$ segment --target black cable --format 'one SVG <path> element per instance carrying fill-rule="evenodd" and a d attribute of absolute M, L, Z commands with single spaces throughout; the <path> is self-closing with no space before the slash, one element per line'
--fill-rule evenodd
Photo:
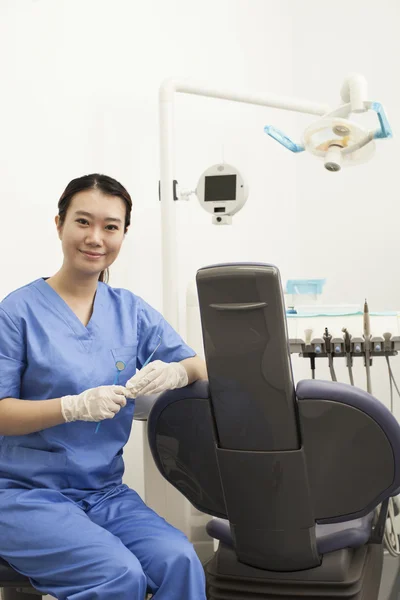
<path fill-rule="evenodd" d="M 348 368 L 350 383 L 353 387 L 354 385 L 354 379 L 352 369 L 352 367 L 350 363 L 351 359 L 350 355 L 348 355 Z"/>
<path fill-rule="evenodd" d="M 332 381 L 337 381 L 337 379 L 335 371 L 333 364 L 333 355 L 330 353 L 328 357 L 329 364 L 329 368 L 331 376 Z"/>
<path fill-rule="evenodd" d="M 310 362 L 312 377 L 312 379 L 315 379 L 315 354 L 311 354 L 310 357 Z"/>

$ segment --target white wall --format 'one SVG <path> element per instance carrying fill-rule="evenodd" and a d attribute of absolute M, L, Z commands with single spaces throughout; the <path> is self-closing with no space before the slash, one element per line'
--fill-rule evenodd
<path fill-rule="evenodd" d="M 53 223 L 58 198 L 71 178 L 97 170 L 118 178 L 129 189 L 134 201 L 133 223 L 118 262 L 112 267 L 112 285 L 130 288 L 161 310 L 161 270 L 158 183 L 158 89 L 161 81 L 168 76 L 189 77 L 222 86 L 285 94 L 336 104 L 343 77 L 350 71 L 364 72 L 370 83 L 370 98 L 384 102 L 394 129 L 398 131 L 400 88 L 393 68 L 400 53 L 398 1 L 388 0 L 379 3 L 379 20 L 375 3 L 338 0 L 333 4 L 316 0 L 145 0 L 1 0 L 0 9 L 1 94 L 0 99 L 0 152 L 2 233 L 0 243 L 1 268 L 0 297 L 30 280 L 56 272 L 62 259 Z M 283 112 L 188 96 L 178 96 L 176 116 L 177 150 L 177 178 L 183 187 L 194 187 L 202 170 L 223 158 L 239 166 L 247 176 L 251 190 L 250 200 L 229 229 L 212 226 L 208 215 L 193 202 L 177 205 L 179 269 L 182 309 L 186 285 L 200 265 L 227 260 L 271 261 L 279 266 L 283 277 L 327 277 L 326 302 L 361 302 L 367 295 L 372 309 L 400 309 L 400 291 L 397 275 L 397 228 L 400 211 L 396 200 L 399 141 L 378 143 L 378 154 L 372 163 L 336 175 L 326 172 L 318 161 L 306 155 L 294 156 L 263 134 L 263 126 L 270 122 L 296 138 L 311 118 Z M 143 491 L 143 476 L 140 464 L 141 429 L 136 423 L 126 456 L 128 464 L 127 482 Z"/>
<path fill-rule="evenodd" d="M 338 176 L 316 167 L 315 162 L 302 155 L 297 163 L 296 183 L 298 243 L 292 266 L 293 271 L 300 277 L 317 273 L 327 277 L 325 303 L 345 302 L 362 304 L 366 296 L 371 311 L 400 310 L 400 281 L 398 275 L 398 249 L 400 208 L 398 201 L 398 163 L 400 155 L 400 81 L 395 69 L 396 61 L 400 53 L 400 5 L 397 1 L 385 0 L 379 4 L 379 9 L 370 1 L 352 0 L 348 2 L 339 0 L 332 4 L 315 0 L 292 2 L 293 46 L 295 56 L 294 85 L 298 94 L 318 97 L 335 104 L 342 74 L 349 72 L 362 72 L 369 82 L 369 98 L 384 103 L 395 135 L 394 140 L 377 142 L 377 152 L 372 162 L 343 171 Z M 385 360 L 374 360 L 373 375 L 373 394 L 389 405 L 389 386 Z M 355 384 L 365 388 L 365 371 L 360 360 L 355 360 Z M 295 373 L 299 378 L 308 374 L 307 365 L 299 359 L 294 361 Z M 393 358 L 392 362 L 398 383 L 400 380 L 400 358 Z M 329 377 L 327 365 L 323 364 L 319 370 L 319 377 Z M 343 363 L 339 371 L 342 380 L 348 381 Z M 395 415 L 400 419 L 400 402 L 397 397 Z M 308 120 L 300 116 L 297 120 L 299 128 Z M 371 124 L 377 123 L 372 116 Z"/>
<path fill-rule="evenodd" d="M 33 279 L 54 273 L 61 263 L 61 254 L 53 223 L 58 198 L 71 178 L 97 170 L 118 178 L 129 189 L 134 200 L 133 223 L 120 258 L 112 269 L 112 285 L 127 287 L 161 309 L 161 271 L 158 187 L 158 89 L 161 81 L 168 76 L 192 77 L 226 86 L 292 93 L 292 71 L 290 3 L 284 2 L 210 0 L 200 3 L 182 0 L 134 2 L 127 0 L 37 0 L 3 0 L 0 4 L 0 53 L 3 58 L 0 121 L 1 206 L 3 227 L 0 242 L 2 272 L 0 297 Z M 199 173 L 212 162 L 221 160 L 221 147 L 225 145 L 225 159 L 241 165 L 252 183 L 253 197 L 263 204 L 279 196 L 281 220 L 286 212 L 286 190 L 279 191 L 279 175 L 284 178 L 285 160 L 275 161 L 274 150 L 262 130 L 266 118 L 261 110 L 184 97 L 178 100 L 177 137 L 179 145 L 177 164 L 180 182 L 195 185 Z M 215 260 L 247 258 L 272 259 L 281 264 L 287 250 L 273 241 L 253 243 L 251 211 L 246 211 L 235 229 L 221 232 L 227 244 L 225 251 L 205 212 L 200 215 L 196 205 L 177 207 L 180 214 L 181 283 L 184 290 L 186 278 L 192 276 L 196 267 Z M 141 425 L 136 423 L 127 452 L 127 481 L 142 493 Z M 189 233 L 182 229 L 188 221 L 196 242 L 192 255 L 196 264 L 185 263 L 188 245 L 193 249 Z M 288 127 L 292 122 L 292 115 L 281 115 Z M 204 249 L 204 235 L 213 242 Z M 289 202 L 294 200 L 293 185 Z"/>
<path fill-rule="evenodd" d="M 305 94 L 335 103 L 342 74 L 353 71 L 364 73 L 369 83 L 369 98 L 384 103 L 395 134 L 393 141 L 377 143 L 377 153 L 372 162 L 342 172 L 338 177 L 315 166 L 314 162 L 303 155 L 298 163 L 296 183 L 297 187 L 297 210 L 298 230 L 301 238 L 296 255 L 296 272 L 304 276 L 313 269 L 328 275 L 327 301 L 362 302 L 365 296 L 375 310 L 400 309 L 400 281 L 398 277 L 398 223 L 400 212 L 398 200 L 398 163 L 400 155 L 400 81 L 396 69 L 397 59 L 400 54 L 400 4 L 394 0 L 385 0 L 379 4 L 379 12 L 373 2 L 357 0 L 338 0 L 333 4 L 311 0 L 305 2 L 292 2 L 293 43 L 296 60 L 294 72 L 294 86 L 299 94 Z"/>

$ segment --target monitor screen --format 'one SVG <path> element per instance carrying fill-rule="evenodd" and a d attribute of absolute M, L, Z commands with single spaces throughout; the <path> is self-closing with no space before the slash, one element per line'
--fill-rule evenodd
<path fill-rule="evenodd" d="M 204 199 L 206 202 L 225 201 L 229 201 L 236 200 L 236 180 L 237 176 L 235 175 L 221 175 L 205 176 L 205 190 Z"/>

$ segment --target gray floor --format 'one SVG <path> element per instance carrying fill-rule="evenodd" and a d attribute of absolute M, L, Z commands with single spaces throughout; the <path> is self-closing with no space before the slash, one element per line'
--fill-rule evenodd
<path fill-rule="evenodd" d="M 399 559 L 385 554 L 383 566 L 382 581 L 378 600 L 400 600 L 400 588 L 399 565 Z"/>

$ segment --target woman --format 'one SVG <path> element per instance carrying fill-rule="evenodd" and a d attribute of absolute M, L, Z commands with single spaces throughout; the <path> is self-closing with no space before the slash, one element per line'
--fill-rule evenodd
<path fill-rule="evenodd" d="M 61 269 L 50 278 L 41 278 L 13 292 L 0 303 L 0 437 L 0 529 L 0 555 L 18 571 L 28 576 L 38 590 L 64 600 L 91 600 L 95 599 L 144 600 L 148 588 L 157 600 L 205 600 L 205 587 L 202 567 L 186 537 L 146 506 L 135 492 L 122 483 L 123 467 L 122 452 L 131 430 L 135 395 L 182 387 L 206 376 L 205 364 L 183 341 L 162 316 L 139 297 L 124 289 L 114 289 L 105 283 L 108 268 L 116 259 L 129 226 L 132 203 L 129 195 L 122 185 L 110 177 L 94 174 L 72 180 L 61 197 L 56 224 L 64 255 Z M 135 375 L 136 368 L 141 369 L 151 356 L 151 362 Z"/>

